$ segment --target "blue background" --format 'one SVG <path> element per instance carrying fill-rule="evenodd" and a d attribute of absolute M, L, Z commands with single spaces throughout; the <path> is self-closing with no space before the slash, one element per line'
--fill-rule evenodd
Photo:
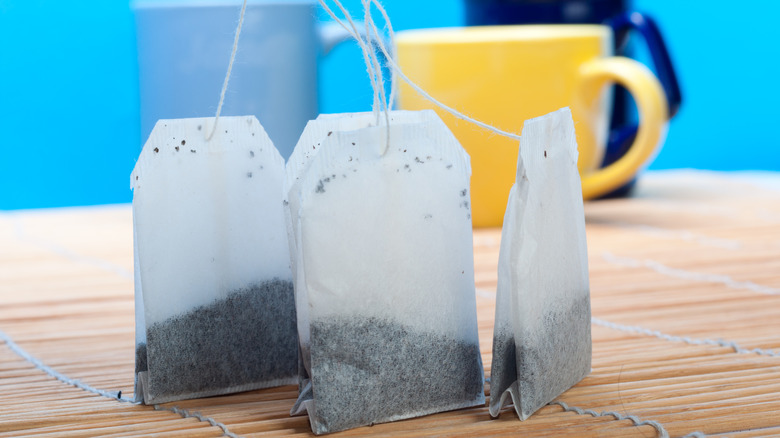
<path fill-rule="evenodd" d="M 86 0 L 63 2 L 51 0 L 0 0 L 0 209 L 11 209 L 130 202 L 129 176 L 140 148 L 138 89 L 134 22 L 128 1 Z M 681 111 L 670 125 L 668 140 L 650 169 L 693 168 L 724 170 L 780 170 L 777 102 L 780 98 L 780 55 L 775 18 L 780 12 L 780 2 L 769 0 L 737 3 L 707 0 L 670 1 L 634 0 L 635 9 L 651 14 L 661 26 L 679 75 L 684 98 Z M 343 45 L 321 61 L 321 112 L 361 111 L 370 108 L 371 91 L 356 46 Z M 396 29 L 460 25 L 464 18 L 459 0 L 384 0 Z M 351 11 L 359 11 L 359 0 L 344 1 Z M 644 57 L 641 46 L 637 46 L 638 58 Z"/>

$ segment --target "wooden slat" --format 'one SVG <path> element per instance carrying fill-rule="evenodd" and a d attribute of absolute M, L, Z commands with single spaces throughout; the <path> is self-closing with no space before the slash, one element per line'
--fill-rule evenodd
<path fill-rule="evenodd" d="M 780 193 L 731 176 L 714 173 L 673 173 L 643 177 L 635 198 L 587 203 L 586 207 L 593 317 L 625 326 L 637 326 L 655 333 L 628 332 L 593 324 L 593 373 L 559 398 L 570 406 L 600 412 L 609 411 L 657 423 L 673 437 L 698 431 L 716 436 L 748 437 L 780 435 L 780 292 L 780 259 Z M 0 328 L 24 349 L 58 372 L 97 388 L 132 395 L 134 332 L 132 267 L 132 220 L 129 206 L 114 206 L 0 213 Z M 0 436 L 84 437 L 107 436 L 217 437 L 225 433 L 221 428 L 168 411 L 120 402 L 92 394 L 52 378 L 12 351 L 8 345 L 0 345 Z M 658 430 L 609 415 L 581 415 L 552 404 L 522 423 L 509 408 L 492 421 L 484 406 L 343 432 L 333 436 L 427 437 L 432 436 L 653 436 Z M 167 404 L 215 419 L 235 434 L 248 437 L 311 436 L 307 418 L 288 416 L 298 388 L 286 387 Z M 489 376 L 500 229 L 476 230 L 474 238 L 479 332 L 484 363 Z M 695 340 L 733 340 L 743 349 L 765 349 L 768 354 L 739 353 L 727 345 L 691 345 Z"/>

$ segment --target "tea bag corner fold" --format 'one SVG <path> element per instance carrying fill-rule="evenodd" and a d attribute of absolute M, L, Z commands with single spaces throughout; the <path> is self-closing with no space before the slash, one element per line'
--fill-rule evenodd
<path fill-rule="evenodd" d="M 295 383 L 297 367 L 297 338 L 293 289 L 281 200 L 284 162 L 255 116 L 221 118 L 212 138 L 206 139 L 215 123 L 215 118 L 160 120 L 147 141 L 132 174 L 136 305 L 136 400 L 148 404 L 194 398 Z"/>
<path fill-rule="evenodd" d="M 516 181 L 511 190 L 503 225 L 498 272 L 498 281 L 491 376 L 490 414 L 494 417 L 511 401 L 519 418 L 523 421 L 588 375 L 591 369 L 591 315 L 584 214 L 581 187 L 577 166 L 577 151 L 573 121 L 568 107 L 525 122 L 521 138 Z"/>

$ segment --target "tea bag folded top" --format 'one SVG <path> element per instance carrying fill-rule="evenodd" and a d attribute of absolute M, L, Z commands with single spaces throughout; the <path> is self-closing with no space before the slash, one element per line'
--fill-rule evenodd
<path fill-rule="evenodd" d="M 510 396 L 519 417 L 524 420 L 585 377 L 591 370 L 591 322 L 587 254 L 583 206 L 580 181 L 577 166 L 577 151 L 573 121 L 568 107 L 526 122 L 522 132 L 516 182 L 511 190 L 503 225 L 498 272 L 498 282 L 491 377 L 490 414 L 496 418 Z"/>
<path fill-rule="evenodd" d="M 305 379 L 293 414 L 308 411 L 312 429 L 317 434 L 484 404 L 483 373 L 478 343 L 474 286 L 472 233 L 468 190 L 470 173 L 469 158 L 435 112 L 390 112 L 390 125 L 370 126 L 374 120 L 370 114 L 348 115 L 340 119 L 322 118 L 310 124 L 290 160 L 295 160 L 300 147 L 315 151 L 296 172 L 288 168 L 289 205 L 296 276 L 296 295 Z M 307 144 L 318 137 L 305 137 L 320 128 L 318 145 Z"/>
<path fill-rule="evenodd" d="M 205 132 L 213 126 L 214 118 L 165 120 L 158 122 L 144 147 L 132 176 L 135 256 L 137 362 L 136 367 L 136 400 L 151 404 L 293 383 L 297 381 L 297 338 L 293 289 L 281 196 L 285 163 L 255 117 L 222 117 L 213 138 L 207 141 Z"/>

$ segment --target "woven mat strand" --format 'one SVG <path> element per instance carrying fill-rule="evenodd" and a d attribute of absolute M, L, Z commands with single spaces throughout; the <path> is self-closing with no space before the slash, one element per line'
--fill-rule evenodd
<path fill-rule="evenodd" d="M 593 317 L 593 373 L 558 399 L 566 405 L 549 405 L 523 423 L 507 408 L 498 420 L 491 420 L 485 407 L 455 411 L 340 433 L 332 436 L 549 436 L 685 436 L 695 432 L 715 436 L 746 437 L 780 435 L 780 275 L 780 191 L 755 186 L 746 180 L 709 173 L 670 173 L 643 177 L 636 198 L 595 202 L 586 205 Z M 99 207 L 0 213 L 0 329 L 20 347 L 57 372 L 96 388 L 132 396 L 134 337 L 131 212 L 128 206 Z M 218 437 L 228 433 L 248 437 L 311 436 L 307 417 L 289 418 L 289 410 L 297 394 L 294 386 L 167 404 L 157 408 L 122 403 L 60 382 L 18 355 L 7 342 L 0 341 L 0 436 L 103 436 Z M 479 328 L 484 364 L 489 374 L 500 230 L 477 230 L 474 237 Z"/>

